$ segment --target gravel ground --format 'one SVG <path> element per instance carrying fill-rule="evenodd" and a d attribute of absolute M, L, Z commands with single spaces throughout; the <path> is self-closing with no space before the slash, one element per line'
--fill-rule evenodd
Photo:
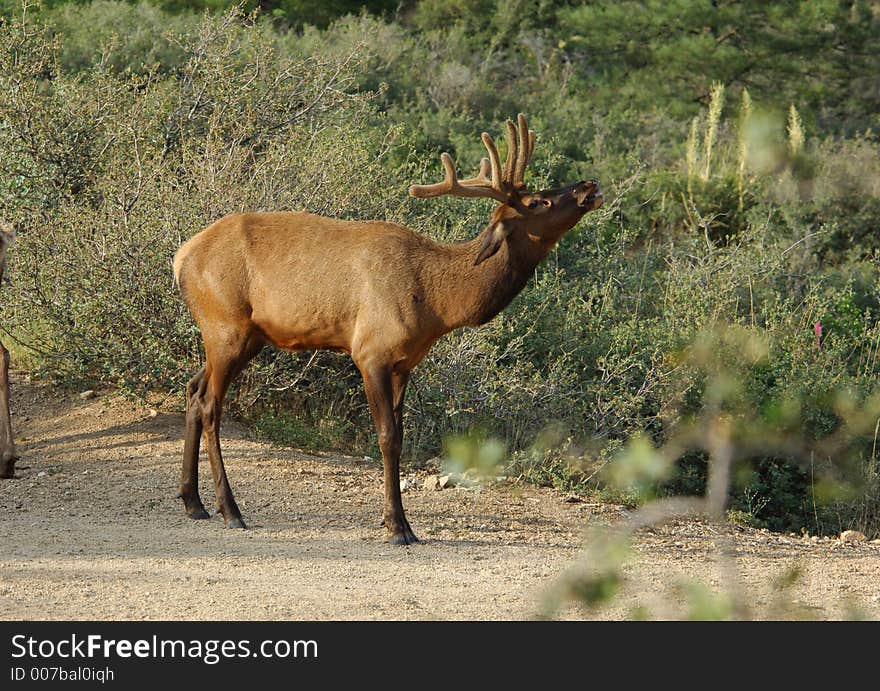
<path fill-rule="evenodd" d="M 85 400 L 18 376 L 12 382 L 13 421 L 21 457 L 15 480 L 0 480 L 0 619 L 38 619 L 282 619 L 286 620 L 361 619 L 526 619 L 547 615 L 546 604 L 561 576 L 577 562 L 590 526 L 615 523 L 627 514 L 623 507 L 570 499 L 560 492 L 505 482 L 479 488 L 423 489 L 429 470 L 408 469 L 404 504 L 420 543 L 406 548 L 387 545 L 379 521 L 382 500 L 381 463 L 332 454 L 312 455 L 249 440 L 246 429 L 230 420 L 223 427 L 224 454 L 229 477 L 249 530 L 226 530 L 219 516 L 207 521 L 188 520 L 175 496 L 182 450 L 183 415 L 100 395 Z M 687 583 L 699 583 L 722 595 L 738 588 L 750 616 L 763 619 L 880 617 L 880 544 L 804 538 L 685 519 L 636 534 L 621 594 L 598 611 L 570 604 L 551 613 L 558 618 L 623 619 L 638 611 L 654 619 L 686 617 L 692 598 Z M 204 458 L 200 466 L 203 500 L 213 506 L 209 467 Z M 789 588 L 773 586 L 794 569 L 801 574 Z"/>

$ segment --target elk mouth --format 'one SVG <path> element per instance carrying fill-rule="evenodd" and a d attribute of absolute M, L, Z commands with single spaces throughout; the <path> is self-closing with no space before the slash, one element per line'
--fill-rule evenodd
<path fill-rule="evenodd" d="M 602 206 L 604 199 L 599 187 L 598 182 L 592 182 L 585 187 L 583 196 L 577 204 L 581 207 L 590 210 L 595 210 Z"/>
<path fill-rule="evenodd" d="M 597 191 L 596 193 L 589 195 L 582 200 L 579 204 L 580 207 L 585 207 L 591 210 L 595 210 L 602 206 L 604 199 L 602 193 Z"/>

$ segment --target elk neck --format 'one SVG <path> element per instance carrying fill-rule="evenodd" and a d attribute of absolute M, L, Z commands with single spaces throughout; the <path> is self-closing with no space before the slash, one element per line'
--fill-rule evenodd
<path fill-rule="evenodd" d="M 485 234 L 489 232 L 488 227 L 473 240 L 460 243 L 441 245 L 440 249 L 446 255 L 443 262 L 435 264 L 438 269 L 429 279 L 431 285 L 426 291 L 434 311 L 448 330 L 466 326 L 476 326 L 486 323 L 501 311 L 520 293 L 540 262 L 546 255 L 549 248 L 542 246 L 534 237 L 524 233 L 515 233 L 504 242 L 496 253 L 478 265 L 473 264 L 482 246 Z"/>

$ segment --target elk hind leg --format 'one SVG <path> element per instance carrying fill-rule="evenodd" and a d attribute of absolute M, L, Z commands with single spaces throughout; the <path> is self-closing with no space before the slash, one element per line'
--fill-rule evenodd
<path fill-rule="evenodd" d="M 263 347 L 262 338 L 256 334 L 247 334 L 240 338 L 206 339 L 207 361 L 205 379 L 204 394 L 197 399 L 201 417 L 207 454 L 210 462 L 214 484 L 217 509 L 223 515 L 227 528 L 246 528 L 245 524 L 233 495 L 223 463 L 219 436 L 223 402 L 229 384 L 246 365 Z"/>
<path fill-rule="evenodd" d="M 186 389 L 186 411 L 185 415 L 186 431 L 181 478 L 178 496 L 184 503 L 186 514 L 192 519 L 206 519 L 210 517 L 203 504 L 199 494 L 198 485 L 198 462 L 200 442 L 203 430 L 202 414 L 199 402 L 204 397 L 206 382 L 206 366 L 203 366 L 192 378 L 188 383 Z"/>

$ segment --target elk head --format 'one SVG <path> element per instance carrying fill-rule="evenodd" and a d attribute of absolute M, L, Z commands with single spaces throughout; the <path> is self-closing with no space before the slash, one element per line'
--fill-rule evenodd
<path fill-rule="evenodd" d="M 494 199 L 500 203 L 493 213 L 474 263 L 479 264 L 495 254 L 505 241 L 533 243 L 544 254 L 589 211 L 600 208 L 603 200 L 597 180 L 582 181 L 562 188 L 529 192 L 523 180 L 525 170 L 532 157 L 535 141 L 535 132 L 529 129 L 524 115 L 519 113 L 517 123 L 506 121 L 508 149 L 503 171 L 495 143 L 488 133 L 482 133 L 482 140 L 490 157 L 482 159 L 477 176 L 459 181 L 453 161 L 447 152 L 440 155 L 446 178 L 441 182 L 429 185 L 414 185 L 410 187 L 410 195 L 420 198 L 434 197 L 446 194 L 463 197 L 481 197 Z"/>

